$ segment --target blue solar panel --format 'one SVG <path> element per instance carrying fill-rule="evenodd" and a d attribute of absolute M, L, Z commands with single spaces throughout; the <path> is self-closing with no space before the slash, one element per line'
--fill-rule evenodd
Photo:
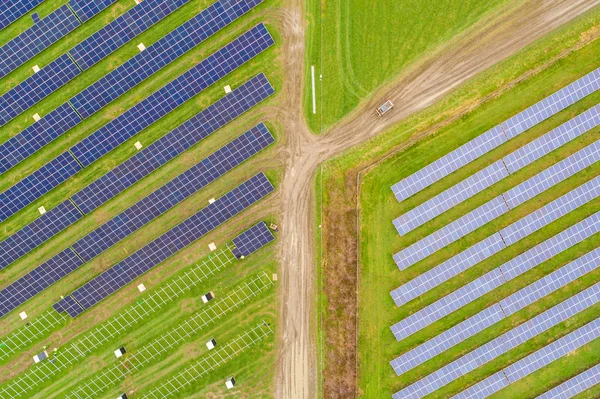
<path fill-rule="evenodd" d="M 166 163 L 213 133 L 257 104 L 274 93 L 274 89 L 270 84 L 264 74 L 259 74 L 215 103 L 208 107 L 141 151 L 125 162 L 87 186 L 72 197 L 75 204 L 87 214 Z"/>
<path fill-rule="evenodd" d="M 222 224 L 273 191 L 273 187 L 264 174 L 260 173 L 253 177 L 164 234 L 75 291 L 70 295 L 85 309 L 90 308 L 119 289 L 159 264 L 190 244 Z M 81 312 L 68 313 L 73 317 Z M 64 307 L 64 303 L 59 303 L 58 307 Z"/>
<path fill-rule="evenodd" d="M 166 65 L 208 38 L 263 1 L 264 0 L 232 0 L 216 2 L 132 58 L 128 61 L 94 83 L 70 100 L 73 105 L 84 118 L 90 116 L 115 99 L 152 75 Z"/>
<path fill-rule="evenodd" d="M 8 26 L 25 14 L 32 10 L 38 5 L 45 0 L 23 0 L 21 1 L 2 1 L 3 5 L 0 9 L 0 30 L 1 30 Z"/>
<path fill-rule="evenodd" d="M 118 0 L 92 0 L 94 1 L 86 0 L 69 0 L 69 5 L 73 10 L 82 22 L 85 22 L 105 9 L 109 6 Z"/>
<path fill-rule="evenodd" d="M 176 10 L 181 6 L 190 0 L 145 0 L 126 12 L 74 47 L 68 52 L 83 70 L 87 70 L 101 60 Z"/>
<path fill-rule="evenodd" d="M 271 144 L 274 140 L 272 136 L 264 124 L 259 124 L 241 136 L 237 138 L 141 200 L 112 219 L 74 243 L 72 247 L 83 260 L 87 262 L 116 243 L 139 229 L 152 220 L 176 205 Z"/>
<path fill-rule="evenodd" d="M 68 153 L 64 153 L 6 191 L 0 194 L 0 221 L 3 221 L 28 205 L 63 182 L 69 177 L 73 175 L 82 169 L 75 159 Z"/>
<path fill-rule="evenodd" d="M 53 308 L 59 313 L 67 312 L 70 314 L 78 314 L 84 311 L 80 304 L 79 304 L 70 296 L 68 296 L 63 298 L 58 302 L 53 305 Z"/>
<path fill-rule="evenodd" d="M 75 110 L 67 103 L 65 103 L 44 117 L 39 121 L 31 125 L 22 132 L 0 145 L 0 173 L 4 173 L 41 148 L 81 122 L 81 119 Z"/>
<path fill-rule="evenodd" d="M 539 396 L 537 399 L 568 399 L 600 383 L 600 364 L 599 364 L 583 372 L 550 390 Z"/>
<path fill-rule="evenodd" d="M 36 55 L 80 25 L 80 23 L 76 16 L 70 10 L 67 5 L 63 5 L 45 18 L 39 23 L 30 28 L 0 48 L 0 79 Z"/>
<path fill-rule="evenodd" d="M 0 242 L 0 270 L 3 269 L 13 262 L 40 245 L 53 236 L 78 220 L 83 217 L 81 212 L 75 207 L 71 201 L 67 200 L 50 210 L 28 225 L 7 238 Z"/>
<path fill-rule="evenodd" d="M 75 77 L 80 74 L 80 70 L 68 55 L 64 54 L 18 85 L 0 97 L 0 126 L 2 126 L 38 102 Z"/>
<path fill-rule="evenodd" d="M 274 41 L 263 24 L 259 24 L 189 70 L 173 81 L 169 83 L 120 116 L 101 128 L 78 144 L 70 150 L 83 165 L 87 166 L 171 111 L 229 73 L 256 56 L 272 45 Z"/>
<path fill-rule="evenodd" d="M 234 247 L 232 252 L 236 258 L 241 259 L 251 254 L 264 246 L 274 240 L 274 236 L 264 222 L 260 222 L 232 240 Z"/>
<path fill-rule="evenodd" d="M 4 316 L 68 274 L 80 267 L 84 263 L 75 253 L 72 249 L 68 248 L 50 259 L 32 271 L 28 273 L 0 291 L 0 317 Z"/>
<path fill-rule="evenodd" d="M 600 68 L 588 74 L 539 102 L 485 133 L 395 184 L 392 189 L 398 201 L 402 201 L 436 182 L 465 165 L 487 153 L 509 139 L 513 138 L 533 126 L 539 123 L 600 88 Z"/>

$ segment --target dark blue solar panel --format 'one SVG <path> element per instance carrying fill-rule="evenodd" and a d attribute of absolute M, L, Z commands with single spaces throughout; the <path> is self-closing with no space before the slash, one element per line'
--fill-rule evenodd
<path fill-rule="evenodd" d="M 80 74 L 80 70 L 70 57 L 64 54 L 18 85 L 0 97 L 0 126 L 2 126 L 71 80 L 76 76 Z"/>
<path fill-rule="evenodd" d="M 76 16 L 70 10 L 67 5 L 63 5 L 45 18 L 39 23 L 30 28 L 0 48 L 0 78 L 5 76 L 31 58 L 36 55 L 80 25 L 80 23 Z"/>
<path fill-rule="evenodd" d="M 197 164 L 163 186 L 76 242 L 71 246 L 85 262 L 90 260 L 116 243 L 139 229 L 152 220 L 176 205 L 257 153 L 272 143 L 274 139 L 264 124 L 261 123 L 215 152 Z"/>
<path fill-rule="evenodd" d="M 82 22 L 86 22 L 89 19 L 96 15 L 118 0 L 70 0 L 69 5 L 73 10 Z"/>
<path fill-rule="evenodd" d="M 69 51 L 69 53 L 81 68 L 85 70 L 89 68 L 167 16 L 184 4 L 190 0 L 145 0 L 137 5 L 102 28 Z"/>
<path fill-rule="evenodd" d="M 70 295 L 85 309 L 90 308 L 119 289 L 159 264 L 190 244 L 222 224 L 245 209 L 272 192 L 274 188 L 262 172 L 253 177 L 164 234 L 75 291 Z M 58 307 L 65 306 L 63 301 Z"/>
<path fill-rule="evenodd" d="M 84 118 L 88 117 L 162 68 L 209 37 L 213 35 L 264 0 L 234 0 L 232 1 L 218 1 L 153 44 L 111 72 L 88 87 L 70 100 L 73 105 Z"/>
<path fill-rule="evenodd" d="M 0 242 L 0 270 L 4 268 L 30 251 L 38 246 L 82 217 L 81 212 L 75 207 L 71 201 L 67 200 L 49 211 L 19 231 Z"/>
<path fill-rule="evenodd" d="M 69 104 L 65 103 L 17 135 L 0 145 L 0 173 L 4 173 L 38 150 L 76 125 L 81 122 L 81 119 Z"/>
<path fill-rule="evenodd" d="M 53 308 L 59 313 L 67 312 L 73 317 L 83 312 L 84 310 L 71 296 L 67 296 L 60 301 L 54 304 Z"/>
<path fill-rule="evenodd" d="M 33 0 L 11 1 L 6 0 L 2 2 L 2 7 L 0 7 L 0 30 L 4 29 L 23 15 L 32 10 L 44 0 Z"/>
<path fill-rule="evenodd" d="M 51 190 L 82 169 L 75 159 L 68 152 L 59 156 L 6 191 L 0 194 L 0 221 L 4 221 L 9 217 Z"/>
<path fill-rule="evenodd" d="M 260 53 L 272 45 L 274 41 L 263 24 L 259 24 L 195 66 L 142 101 L 70 149 L 82 165 L 87 166 L 130 138 L 206 88 Z"/>
<path fill-rule="evenodd" d="M 0 317 L 2 317 L 42 291 L 79 267 L 84 263 L 75 253 L 72 249 L 68 248 L 53 257 L 0 291 Z"/>
<path fill-rule="evenodd" d="M 275 92 L 264 74 L 260 74 L 233 91 L 220 100 L 208 107 L 141 151 L 125 162 L 92 183 L 73 196 L 72 200 L 87 214 L 169 161 L 210 135 L 260 102 Z"/>
<path fill-rule="evenodd" d="M 251 254 L 264 246 L 274 240 L 274 236 L 264 222 L 260 222 L 244 232 L 232 240 L 234 248 L 232 248 L 232 252 L 236 258 L 241 259 Z"/>

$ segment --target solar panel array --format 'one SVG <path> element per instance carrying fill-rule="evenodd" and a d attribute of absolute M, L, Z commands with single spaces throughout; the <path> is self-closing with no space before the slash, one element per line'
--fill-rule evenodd
<path fill-rule="evenodd" d="M 9 1 L 5 1 L 0 9 L 0 30 L 4 29 L 15 21 L 22 16 L 32 10 L 38 5 L 45 0 L 22 0 L 17 2 Z"/>
<path fill-rule="evenodd" d="M 180 105 L 234 69 L 256 56 L 274 43 L 264 24 L 259 24 L 223 48 L 154 93 L 135 106 L 107 124 L 60 156 L 0 195 L 0 199 L 10 204 L 2 216 L 7 217 L 26 206 L 79 171 L 82 165 L 87 166 L 94 161 Z M 65 167 L 65 158 L 70 158 L 78 167 Z M 27 191 L 27 195 L 15 198 L 15 194 Z M 55 170 L 54 175 L 45 172 Z"/>
<path fill-rule="evenodd" d="M 38 123 L 45 126 L 55 120 L 65 119 L 65 108 L 69 111 L 77 121 L 88 117 L 193 47 L 214 34 L 251 9 L 262 2 L 262 0 L 227 0 L 217 2 L 177 28 L 155 43 L 97 81 L 69 100 L 70 104 L 78 111 L 76 112 L 66 103 L 46 116 Z M 12 138 L 6 143 L 0 146 L 0 153 L 10 155 L 0 158 L 0 173 L 10 169 L 27 157 L 74 126 L 74 124 L 64 126 L 60 129 L 52 130 L 52 134 L 32 135 L 31 130 L 39 130 L 36 123 L 20 134 Z M 102 47 L 102 40 L 97 44 Z M 37 79 L 36 75 L 29 79 Z M 109 26 L 119 21 L 115 20 Z M 4 151 L 4 145 L 9 148 Z"/>
<path fill-rule="evenodd" d="M 132 39 L 140 34 L 170 14 L 190 0 L 145 0 L 140 3 L 123 14 L 74 47 L 68 52 L 83 70 L 88 69 Z"/>
<path fill-rule="evenodd" d="M 210 155 L 206 158 L 124 211 L 73 244 L 73 248 L 82 259 L 87 262 L 116 243 L 139 229 L 152 220 L 242 163 L 269 145 L 273 143 L 274 139 L 264 124 L 261 123 L 247 132 Z"/>
<path fill-rule="evenodd" d="M 45 18 L 0 48 L 0 78 L 5 76 L 43 50 L 79 26 L 80 22 L 67 5 L 63 5 Z"/>
<path fill-rule="evenodd" d="M 596 365 L 561 384 L 539 396 L 537 399 L 568 399 L 600 383 L 600 365 Z"/>
<path fill-rule="evenodd" d="M 553 201 L 545 206 L 508 226 L 500 231 L 456 255 L 401 286 L 390 293 L 397 306 L 400 306 L 434 288 L 469 268 L 499 252 L 504 248 L 531 234 L 584 204 L 600 196 L 600 177 L 597 177 Z M 504 266 L 505 273 L 513 278 L 514 268 L 509 268 L 510 263 Z M 519 259 L 515 263 L 526 267 L 526 263 Z M 574 237 L 578 234 L 574 233 L 570 235 Z"/>
<path fill-rule="evenodd" d="M 2 156 L 0 159 L 0 174 L 5 172 L 65 132 L 81 122 L 81 118 L 69 104 L 65 103 L 47 115 L 39 121 L 31 125 L 21 133 L 11 138 L 0 146 L 0 152 Z"/>
<path fill-rule="evenodd" d="M 79 161 L 86 167 L 137 133 L 217 81 L 270 47 L 274 42 L 266 27 L 261 23 L 228 44 L 145 99 L 74 146 L 70 150 Z"/>
<path fill-rule="evenodd" d="M 158 168 L 204 139 L 266 98 L 273 94 L 274 90 L 268 81 L 265 75 L 261 73 L 185 122 L 114 169 L 98 179 L 74 195 L 72 199 L 84 213 L 89 213 L 108 200 L 132 185 Z"/>
<path fill-rule="evenodd" d="M 420 398 L 431 393 L 497 357 L 522 344 L 532 338 L 566 320 L 600 301 L 600 283 L 599 283 L 575 295 L 524 323 L 512 329 L 489 342 L 463 356 L 394 394 L 394 399 Z"/>
<path fill-rule="evenodd" d="M 0 242 L 0 270 L 4 269 L 10 264 L 41 244 L 79 219 L 83 216 L 79 210 L 75 207 L 71 201 L 66 200 L 11 236 Z"/>
<path fill-rule="evenodd" d="M 545 366 L 575 350 L 597 338 L 600 337 L 600 319 L 596 319 L 574 331 L 509 366 L 492 376 L 487 378 L 476 385 L 465 390 L 454 397 L 458 399 L 474 398 L 481 399 L 489 396 L 507 386 L 529 375 Z M 497 375 L 503 375 L 507 383 L 501 383 L 497 381 L 498 379 Z"/>
<path fill-rule="evenodd" d="M 394 220 L 393 222 L 399 234 L 404 235 L 492 185 L 515 172 L 581 135 L 600 124 L 600 105 L 597 105 L 531 142 L 441 193 Z"/>
<path fill-rule="evenodd" d="M 69 0 L 68 4 L 73 10 L 77 15 L 82 22 L 85 22 L 105 9 L 109 6 L 118 0 L 96 0 L 92 1 L 86 0 Z"/>
<path fill-rule="evenodd" d="M 431 339 L 421 345 L 398 357 L 390 363 L 397 375 L 404 373 L 434 357 L 508 316 L 515 313 L 545 296 L 570 283 L 600 266 L 600 247 L 586 254 L 507 297 Z"/>
<path fill-rule="evenodd" d="M 72 249 L 68 248 L 17 280 L 0 291 L 0 317 L 4 316 L 34 296 L 65 276 L 83 265 L 84 262 L 80 259 Z"/>
<path fill-rule="evenodd" d="M 73 105 L 84 118 L 91 115 L 156 72 L 169 63 L 202 42 L 263 1 L 263 0 L 237 0 L 233 1 L 219 1 L 213 4 L 126 62 L 79 93 L 70 100 Z"/>
<path fill-rule="evenodd" d="M 164 234 L 75 291 L 71 295 L 84 310 L 88 309 L 157 265 L 262 198 L 274 190 L 271 184 L 263 173 L 259 173 L 247 181 Z M 71 308 L 69 312 L 70 317 L 75 317 L 82 312 Z M 54 308 L 65 308 L 65 303 L 61 300 Z"/>
<path fill-rule="evenodd" d="M 131 158 L 83 189 L 71 199 L 86 215 L 108 200 L 143 178 L 156 169 L 210 135 L 260 102 L 275 92 L 264 74 L 259 74 L 231 92 L 155 142 L 146 147 Z M 14 242 L 24 242 L 30 234 L 29 226 L 40 238 L 21 246 L 22 253 L 20 257 L 62 229 L 52 228 L 53 225 L 63 223 L 66 228 L 72 221 L 59 221 L 61 216 L 54 217 L 55 207 L 40 218 L 46 221 L 37 226 L 35 221 L 15 234 L 20 236 Z"/>
<path fill-rule="evenodd" d="M 0 209 L 0 221 L 3 221 L 18 211 L 31 203 L 82 169 L 79 163 L 68 153 L 64 153 L 29 176 L 17 184 L 0 194 L 0 202 L 3 206 Z"/>
<path fill-rule="evenodd" d="M 0 126 L 2 126 L 32 106 L 81 73 L 81 71 L 78 67 L 68 55 L 64 54 L 18 85 L 0 97 Z"/>
<path fill-rule="evenodd" d="M 235 238 L 232 241 L 234 245 L 232 252 L 236 258 L 241 259 L 251 254 L 264 246 L 274 240 L 274 236 L 264 222 L 260 222 Z"/>
<path fill-rule="evenodd" d="M 600 69 L 597 69 L 570 84 L 562 89 L 474 139 L 404 179 L 391 187 L 398 201 L 402 201 L 438 181 L 461 167 L 482 156 L 503 143 L 539 123 L 600 88 Z"/>

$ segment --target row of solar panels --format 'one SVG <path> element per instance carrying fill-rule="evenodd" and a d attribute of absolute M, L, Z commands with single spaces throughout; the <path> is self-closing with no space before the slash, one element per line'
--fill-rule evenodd
<path fill-rule="evenodd" d="M 0 269 L 4 268 L 64 229 L 82 217 L 80 210 L 87 214 L 150 174 L 150 173 L 212 134 L 274 93 L 274 89 L 263 74 L 259 74 L 224 97 L 206 108 L 133 156 L 84 188 L 69 199 L 49 211 L 27 226 L 0 243 Z"/>
<path fill-rule="evenodd" d="M 513 117 L 472 140 L 392 186 L 392 190 L 398 201 L 402 201 L 440 180 L 455 171 L 492 150 L 507 141 L 513 138 L 590 94 L 600 89 L 600 69 L 597 69 L 523 111 Z"/>
<path fill-rule="evenodd" d="M 37 199 L 116 147 L 124 142 L 212 84 L 262 52 L 274 43 L 264 24 L 259 24 L 172 81 L 74 146 L 68 151 L 60 155 L 0 195 L 0 200 L 4 205 L 0 212 L 0 221 L 4 220 Z"/>
<path fill-rule="evenodd" d="M 5 76 L 24 63 L 75 29 L 83 23 L 103 10 L 117 0 L 102 0 L 90 2 L 89 0 L 70 0 L 68 4 L 63 5 L 4 45 L 0 49 L 0 78 Z M 19 3 L 26 5 L 16 15 L 20 16 L 37 6 L 41 1 L 32 0 Z M 17 19 L 6 13 L 6 22 L 10 23 Z"/>
<path fill-rule="evenodd" d="M 83 71 L 88 69 L 123 45 L 167 16 L 175 11 L 189 0 L 146 0 L 123 14 L 111 22 L 27 79 L 0 97 L 0 126 L 5 124 L 77 76 Z M 52 113 L 47 116 L 51 119 L 61 118 L 62 113 Z M 98 6 L 94 2 L 87 3 Z"/>
<path fill-rule="evenodd" d="M 0 30 L 5 28 L 27 13 L 32 10 L 45 0 L 21 0 L 17 1 L 11 0 L 4 0 L 0 5 Z"/>

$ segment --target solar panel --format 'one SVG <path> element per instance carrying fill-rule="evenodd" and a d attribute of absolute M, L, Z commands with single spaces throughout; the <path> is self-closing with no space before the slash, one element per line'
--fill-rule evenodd
<path fill-rule="evenodd" d="M 84 118 L 93 114 L 113 100 L 152 75 L 166 65 L 219 31 L 264 0 L 235 0 L 233 1 L 219 1 L 213 4 L 126 62 L 85 89 L 70 100 L 73 105 L 81 114 Z"/>
<path fill-rule="evenodd" d="M 413 244 L 397 253 L 393 257 L 400 270 L 404 270 L 409 267 L 471 232 L 509 211 L 502 195 L 500 195 L 463 216 Z"/>
<path fill-rule="evenodd" d="M 241 259 L 251 254 L 264 246 L 274 240 L 274 236 L 264 222 L 260 222 L 233 239 L 234 249 L 233 247 L 232 252 L 236 258 Z"/>
<path fill-rule="evenodd" d="M 5 220 L 63 182 L 69 177 L 75 174 L 82 169 L 75 159 L 68 152 L 61 155 L 45 165 L 12 187 L 0 194 L 0 203 L 2 206 L 0 209 L 0 222 Z"/>
<path fill-rule="evenodd" d="M 112 21 L 74 47 L 68 52 L 82 69 L 86 70 L 161 20 L 189 1 L 190 0 L 145 0 L 140 3 Z"/>
<path fill-rule="evenodd" d="M 45 0 L 23 0 L 14 2 L 10 1 L 5 2 L 6 5 L 0 9 L 0 30 L 4 29 L 25 14 L 32 10 L 38 5 Z"/>
<path fill-rule="evenodd" d="M 395 398 L 419 398 L 431 393 L 486 363 L 526 342 L 534 337 L 566 320 L 596 303 L 600 300 L 600 283 L 599 283 L 575 295 L 522 324 L 512 329 L 496 338 L 425 377 L 394 395 Z M 466 390 L 484 389 L 486 387 L 478 386 Z M 481 398 L 482 391 L 476 397 Z M 508 380 L 512 380 L 508 374 Z"/>
<path fill-rule="evenodd" d="M 86 0 L 69 0 L 69 5 L 82 22 L 85 22 L 102 11 L 112 4 L 118 0 L 96 0 L 92 1 Z"/>
<path fill-rule="evenodd" d="M 74 146 L 70 150 L 83 165 L 87 166 L 180 105 L 234 70 L 259 54 L 274 43 L 273 39 L 263 24 L 259 24 L 230 43 L 148 97 Z"/>
<path fill-rule="evenodd" d="M 139 229 L 161 214 L 165 212 L 245 161 L 269 145 L 273 143 L 274 139 L 264 124 L 261 123 L 213 153 L 189 169 L 133 205 L 73 244 L 72 247 L 83 260 L 87 262 L 116 243 Z"/>
<path fill-rule="evenodd" d="M 600 105 L 597 105 L 517 150 L 491 165 L 485 168 L 394 220 L 394 224 L 400 235 L 404 235 L 469 198 L 489 187 L 497 182 L 531 163 L 581 135 L 600 124 Z"/>
<path fill-rule="evenodd" d="M 411 280 L 390 293 L 397 306 L 401 306 L 434 288 L 471 267 L 505 248 L 502 236 L 498 232 L 464 251 Z"/>
<path fill-rule="evenodd" d="M 0 292 L 0 317 L 4 316 L 24 303 L 31 298 L 68 274 L 80 267 L 84 263 L 75 253 L 72 249 L 67 248 L 24 276 L 4 288 Z"/>
<path fill-rule="evenodd" d="M 462 399 L 472 397 L 471 394 L 476 392 L 477 397 L 483 397 L 488 396 L 508 386 L 509 382 L 506 377 L 504 373 L 500 371 L 487 378 L 487 379 L 478 383 L 474 385 L 466 391 L 464 391 L 455 396 L 452 397 L 452 399 Z"/>
<path fill-rule="evenodd" d="M 263 173 L 259 173 L 239 186 L 156 239 L 75 291 L 71 295 L 84 309 L 88 309 L 168 258 L 174 254 L 239 213 L 274 190 L 272 185 Z M 79 313 L 73 312 L 71 316 L 75 316 Z"/>
<path fill-rule="evenodd" d="M 67 312 L 70 314 L 78 314 L 84 311 L 80 304 L 79 304 L 70 296 L 66 296 L 58 302 L 53 305 L 53 308 L 59 313 Z"/>
<path fill-rule="evenodd" d="M 0 126 L 2 126 L 38 102 L 75 77 L 80 74 L 80 70 L 68 55 L 64 54 L 18 85 L 0 97 Z"/>
<path fill-rule="evenodd" d="M 600 69 L 597 69 L 572 83 L 492 129 L 409 176 L 392 186 L 392 190 L 398 201 L 402 201 L 436 182 L 470 162 L 480 157 L 510 139 L 562 110 L 600 88 Z"/>
<path fill-rule="evenodd" d="M 46 144 L 52 141 L 63 133 L 81 122 L 81 119 L 69 104 L 65 103 L 47 115 L 39 121 L 30 126 L 22 132 L 0 145 L 0 173 L 4 173 L 41 148 Z"/>
<path fill-rule="evenodd" d="M 137 153 L 131 158 L 75 194 L 72 198 L 76 205 L 87 214 L 169 161 L 210 135 L 260 102 L 275 92 L 264 74 L 259 74 L 215 103 L 200 112 L 158 140 Z"/>
<path fill-rule="evenodd" d="M 600 364 L 599 364 L 583 372 L 550 390 L 539 396 L 537 399 L 568 399 L 600 383 Z"/>
<path fill-rule="evenodd" d="M 499 269 L 495 269 L 440 299 L 428 306 L 416 312 L 392 326 L 391 330 L 397 340 L 399 341 L 419 331 L 465 305 L 491 291 L 505 282 L 504 277 Z"/>
<path fill-rule="evenodd" d="M 75 207 L 71 201 L 67 200 L 47 212 L 31 223 L 2 241 L 0 243 L 0 270 L 4 269 L 10 264 L 38 246 L 82 217 L 81 212 Z"/>
<path fill-rule="evenodd" d="M 71 12 L 67 5 L 63 5 L 45 18 L 0 48 L 0 79 L 66 35 L 80 25 L 80 23 L 76 16 Z"/>

